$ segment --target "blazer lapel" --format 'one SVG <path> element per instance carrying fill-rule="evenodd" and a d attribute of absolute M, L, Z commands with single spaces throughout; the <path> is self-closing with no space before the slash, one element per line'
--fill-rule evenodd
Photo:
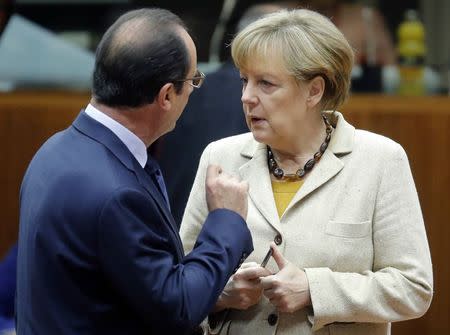
<path fill-rule="evenodd" d="M 337 112 L 325 112 L 331 124 L 335 127 L 328 149 L 325 152 L 321 159 L 313 169 L 298 192 L 294 197 L 286 210 L 287 210 L 320 187 L 341 171 L 344 166 L 343 161 L 337 156 L 351 152 L 354 144 L 354 136 L 355 128 L 346 122 L 341 114 Z"/>
<path fill-rule="evenodd" d="M 338 173 L 342 169 L 344 165 L 340 159 L 336 157 L 333 153 L 326 151 L 319 162 L 310 173 L 310 174 L 300 189 L 295 195 L 287 209 L 293 205 L 301 200 L 324 184 Z"/>
<path fill-rule="evenodd" d="M 267 164 L 267 151 L 265 145 L 257 143 L 252 139 L 253 143 L 248 145 L 241 153 L 243 155 L 251 158 L 248 162 L 241 166 L 239 170 L 241 177 L 249 183 L 249 196 L 255 206 L 266 219 L 276 230 L 281 231 L 280 221 L 273 196 L 271 182 Z"/>
<path fill-rule="evenodd" d="M 165 200 L 151 180 L 151 178 L 137 161 L 122 141 L 109 129 L 100 123 L 89 117 L 86 113 L 81 112 L 73 123 L 73 126 L 82 133 L 107 147 L 117 158 L 124 166 L 135 174 L 139 182 L 155 201 L 163 216 L 167 222 L 172 232 L 175 239 L 179 241 L 177 248 L 182 256 L 184 254 L 181 241 L 179 236 L 177 226 L 166 204 Z"/>
<path fill-rule="evenodd" d="M 326 183 L 341 171 L 344 166 L 343 162 L 339 157 L 352 151 L 354 144 L 355 128 L 345 121 L 342 115 L 339 112 L 327 111 L 325 113 L 333 127 L 335 128 L 328 148 L 325 152 L 321 159 L 310 173 L 310 174 L 285 211 Z M 274 200 L 267 163 L 267 151 L 265 145 L 252 140 L 245 144 L 241 152 L 242 156 L 250 158 L 248 162 L 242 165 L 239 170 L 241 177 L 249 183 L 249 195 L 255 206 L 272 226 L 277 230 L 281 230 L 280 221 Z"/>
<path fill-rule="evenodd" d="M 168 222 L 174 237 L 179 242 L 177 248 L 181 256 L 185 254 L 182 248 L 182 243 L 180 237 L 178 233 L 178 228 L 169 209 L 165 200 L 160 192 L 157 187 L 151 179 L 150 174 L 149 176 L 136 160 L 135 165 L 133 170 L 137 177 L 140 183 L 155 201 L 160 211 L 163 215 L 167 222 Z"/>
<path fill-rule="evenodd" d="M 165 218 L 171 225 L 174 230 L 177 231 L 177 227 L 169 208 L 168 207 L 166 201 L 161 193 L 157 187 L 151 179 L 151 177 L 141 166 L 137 161 L 133 170 L 137 177 L 140 183 L 152 197 L 158 205 Z"/>

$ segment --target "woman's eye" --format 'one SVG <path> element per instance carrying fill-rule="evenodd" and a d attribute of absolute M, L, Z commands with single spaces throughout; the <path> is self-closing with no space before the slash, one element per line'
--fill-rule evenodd
<path fill-rule="evenodd" d="M 246 79 L 248 78 L 242 77 L 240 79 L 243 85 L 246 85 L 248 80 Z"/>
<path fill-rule="evenodd" d="M 270 87 L 274 85 L 272 83 L 265 80 L 261 80 L 260 83 L 260 84 L 265 87 Z"/>

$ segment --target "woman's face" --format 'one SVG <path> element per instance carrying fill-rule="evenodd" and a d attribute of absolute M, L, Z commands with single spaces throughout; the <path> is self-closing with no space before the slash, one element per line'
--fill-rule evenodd
<path fill-rule="evenodd" d="M 276 57 L 268 59 L 260 59 L 256 61 L 249 62 L 248 67 L 241 69 L 240 73 L 243 86 L 242 91 L 242 102 L 247 124 L 254 137 L 257 141 L 268 145 L 274 148 L 283 148 L 298 136 L 299 130 L 304 127 L 307 120 L 307 107 L 306 103 L 307 95 L 307 85 L 298 83 L 295 79 L 286 69 L 281 60 L 276 61 Z"/>

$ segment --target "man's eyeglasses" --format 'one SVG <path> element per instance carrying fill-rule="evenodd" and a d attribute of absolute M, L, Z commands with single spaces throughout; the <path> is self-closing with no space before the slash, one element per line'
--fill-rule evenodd
<path fill-rule="evenodd" d="M 206 77 L 204 73 L 198 70 L 197 71 L 194 77 L 178 80 L 176 81 L 179 82 L 183 82 L 187 81 L 188 83 L 189 84 L 195 88 L 200 88 L 205 78 Z"/>

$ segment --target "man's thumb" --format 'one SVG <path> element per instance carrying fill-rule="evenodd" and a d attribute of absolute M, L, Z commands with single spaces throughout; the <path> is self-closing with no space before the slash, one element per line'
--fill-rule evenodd
<path fill-rule="evenodd" d="M 283 256 L 274 242 L 271 243 L 272 253 L 273 251 L 272 256 L 277 264 L 279 269 L 281 270 L 282 269 L 286 266 L 287 262 Z"/>

